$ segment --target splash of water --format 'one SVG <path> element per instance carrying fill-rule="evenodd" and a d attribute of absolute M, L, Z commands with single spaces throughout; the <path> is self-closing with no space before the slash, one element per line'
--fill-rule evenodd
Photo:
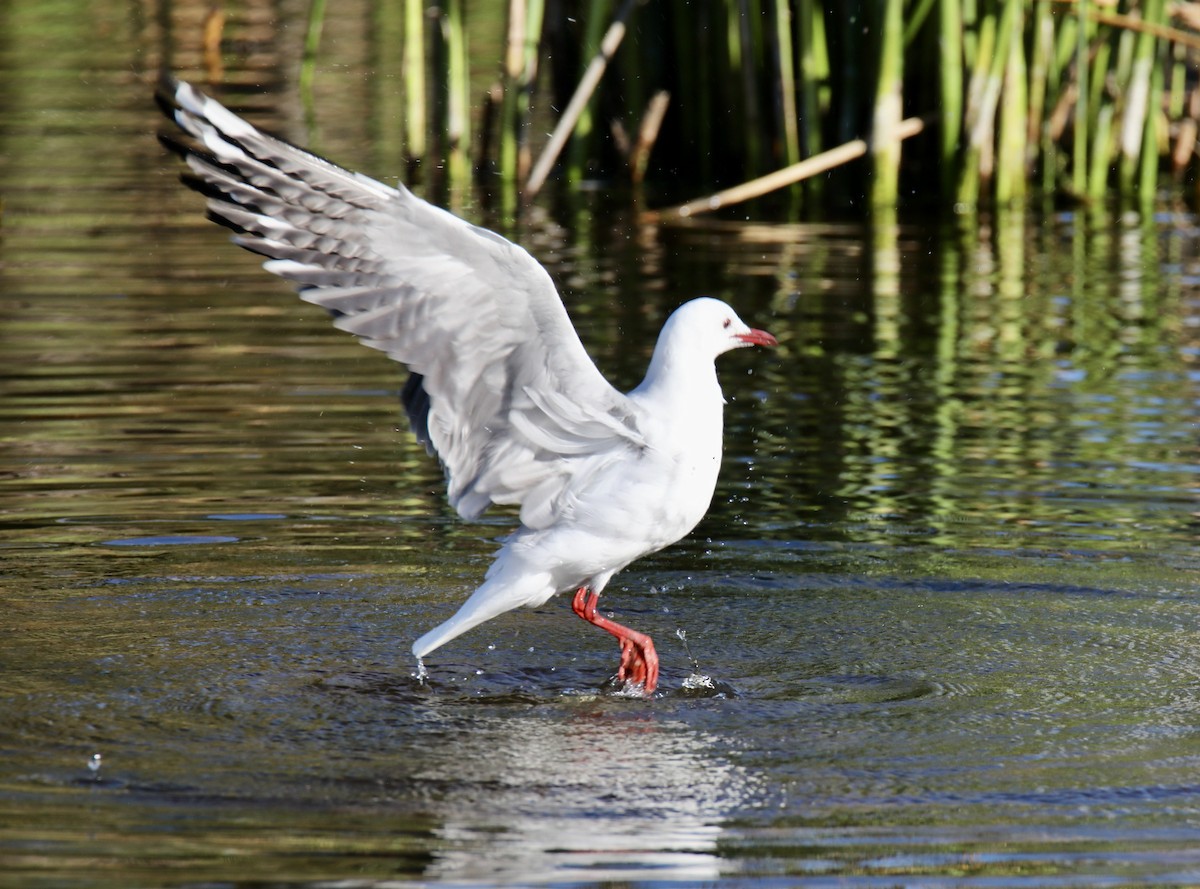
<path fill-rule="evenodd" d="M 689 659 L 692 663 L 693 670 L 693 674 L 700 674 L 700 667 L 698 661 L 693 654 L 688 643 L 686 631 L 681 628 L 677 628 L 676 633 L 677 637 L 681 640 L 686 654 Z"/>
<path fill-rule="evenodd" d="M 693 654 L 688 643 L 686 631 L 679 627 L 675 633 L 683 644 L 685 652 L 692 664 L 692 673 L 681 682 L 681 691 L 685 694 L 702 697 L 737 697 L 736 693 L 732 686 L 725 682 L 714 678 L 702 672 L 699 662 Z"/>

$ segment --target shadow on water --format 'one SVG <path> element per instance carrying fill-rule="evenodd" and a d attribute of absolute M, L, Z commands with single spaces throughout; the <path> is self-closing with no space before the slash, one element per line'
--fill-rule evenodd
<path fill-rule="evenodd" d="M 1196 536 L 1200 249 L 1195 219 L 1004 215 L 891 226 L 758 224 L 721 220 L 653 229 L 596 195 L 560 196 L 511 232 L 550 268 L 597 363 L 624 388 L 637 382 L 662 319 L 682 300 L 704 292 L 727 300 L 783 342 L 772 355 L 731 354 L 721 368 L 728 403 L 726 465 L 711 513 L 690 538 L 618 575 L 602 604 L 658 642 L 665 691 L 650 701 L 603 693 L 618 650 L 556 603 L 492 621 L 430 657 L 428 683 L 413 680 L 410 640 L 446 617 L 480 578 L 510 517 L 462 524 L 445 505 L 438 469 L 400 427 L 398 369 L 336 332 L 212 228 L 154 141 L 150 86 L 164 35 L 102 2 L 69 17 L 53 4 L 15 3 L 0 11 L 9 88 L 0 93 L 0 308 L 0 628 L 0 885 L 368 885 L 406 879 L 477 884 L 792 882 L 1042 885 L 1200 880 L 1196 728 L 1200 708 Z M 318 133 L 307 132 L 288 80 L 225 90 L 256 119 L 353 167 L 385 175 L 379 106 L 363 83 L 355 6 L 325 36 L 331 71 L 317 78 Z"/>

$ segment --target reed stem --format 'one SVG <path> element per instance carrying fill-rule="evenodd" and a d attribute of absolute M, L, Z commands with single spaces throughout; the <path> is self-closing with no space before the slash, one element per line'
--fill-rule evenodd
<path fill-rule="evenodd" d="M 598 85 L 611 58 L 620 44 L 626 32 L 625 22 L 639 0 L 625 0 L 615 19 L 604 36 L 599 50 L 592 60 L 531 173 L 525 189 L 525 199 L 531 199 L 540 190 L 587 103 Z"/>
<path fill-rule="evenodd" d="M 470 182 L 472 170 L 470 155 L 471 126 L 470 119 L 469 74 L 465 0 L 445 0 L 444 31 L 446 44 L 447 66 L 447 115 L 446 128 L 449 145 L 449 177 L 452 190 L 462 189 Z"/>
<path fill-rule="evenodd" d="M 709 192 L 726 181 L 791 170 L 829 144 L 847 146 L 867 136 L 870 182 L 866 195 L 872 208 L 898 206 L 902 174 L 912 175 L 918 201 L 931 196 L 917 171 L 936 163 L 939 199 L 962 206 L 1020 201 L 1032 187 L 1099 203 L 1114 189 L 1125 201 L 1152 202 L 1166 165 L 1181 181 L 1200 166 L 1185 135 L 1200 129 L 1187 71 L 1200 35 L 1187 29 L 1185 7 L 1162 0 L 1121 0 L 1119 7 L 1085 0 L 719 0 L 653 3 L 639 23 L 635 44 L 610 76 L 604 75 L 638 0 L 624 0 L 610 19 L 611 0 L 590 0 L 552 9 L 584 8 L 581 27 L 554 27 L 540 42 L 546 0 L 507 0 L 508 29 L 499 68 L 504 74 L 485 111 L 485 142 L 497 136 L 497 171 L 510 197 L 528 176 L 522 195 L 535 196 L 569 143 L 568 175 L 625 176 L 592 109 L 601 106 L 613 121 L 614 138 L 634 181 L 663 172 L 674 186 Z M 466 0 L 402 0 L 405 145 L 412 158 L 428 154 L 428 139 L 437 139 L 454 183 L 469 176 L 471 136 Z M 540 67 L 556 78 L 576 76 L 545 60 L 581 57 L 588 61 L 540 157 L 531 167 L 526 135 L 537 112 L 531 99 Z M 895 133 L 907 106 L 909 114 L 937 114 L 937 134 L 916 164 Z M 850 178 L 824 176 L 805 185 L 806 213 L 814 196 L 849 205 L 862 193 Z M 302 85 L 310 92 L 320 26 L 328 0 L 312 0 Z M 437 2 L 440 40 L 429 41 L 433 63 L 427 64 L 424 3 Z M 654 167 L 647 166 L 648 148 L 658 139 Z"/>
<path fill-rule="evenodd" d="M 427 116 L 425 38 L 425 7 L 422 0 L 404 0 L 403 70 L 405 93 L 405 129 L 408 155 L 413 159 L 423 159 L 427 152 Z"/>
<path fill-rule="evenodd" d="M 951 195 L 958 176 L 958 154 L 961 140 L 963 107 L 963 30 L 962 9 L 959 0 L 938 0 L 939 93 L 940 109 L 940 157 L 942 194 Z"/>
<path fill-rule="evenodd" d="M 884 0 L 883 15 L 879 30 L 882 43 L 872 126 L 871 145 L 874 175 L 871 193 L 871 204 L 874 209 L 897 206 L 899 198 L 899 177 L 901 154 L 901 141 L 895 134 L 902 117 L 903 50 L 903 0 Z"/>

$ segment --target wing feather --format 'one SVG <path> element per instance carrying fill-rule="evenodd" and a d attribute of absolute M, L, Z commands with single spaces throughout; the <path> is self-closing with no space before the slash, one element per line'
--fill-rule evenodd
<path fill-rule="evenodd" d="M 411 368 L 403 398 L 419 440 L 439 456 L 447 475 L 449 500 L 464 517 L 477 517 L 490 503 L 521 504 L 521 521 L 536 529 L 554 521 L 570 499 L 569 488 L 583 461 L 602 464 L 618 452 L 644 448 L 634 404 L 608 384 L 587 355 L 548 274 L 526 251 L 492 232 L 479 228 L 423 201 L 402 186 L 395 188 L 342 168 L 262 132 L 184 82 L 168 80 L 159 88 L 159 104 L 192 140 L 184 143 L 164 135 L 163 142 L 183 154 L 191 173 L 184 180 L 207 197 L 210 216 L 236 231 L 235 243 L 267 257 L 263 268 L 298 285 L 302 299 L 330 310 L 336 326 Z"/>

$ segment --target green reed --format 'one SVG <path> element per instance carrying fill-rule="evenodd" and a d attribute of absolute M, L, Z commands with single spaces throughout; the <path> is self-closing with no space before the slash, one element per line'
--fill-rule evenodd
<path fill-rule="evenodd" d="M 403 65 L 403 74 L 405 86 L 405 129 L 409 156 L 416 159 L 424 158 L 426 151 L 426 130 L 427 112 L 425 48 L 426 38 L 423 0 L 404 0 Z"/>
<path fill-rule="evenodd" d="M 836 4 L 802 0 L 712 0 L 706 3 L 642 0 L 628 17 L 629 37 L 613 51 L 602 76 L 570 130 L 570 140 L 556 164 L 557 175 L 640 181 L 668 198 L 700 197 L 865 139 L 867 155 L 847 153 L 849 168 L 786 180 L 793 196 L 805 194 L 804 206 L 895 206 L 903 202 L 962 207 L 1025 202 L 1031 190 L 1072 200 L 1148 205 L 1171 183 L 1179 191 L 1193 169 L 1200 98 L 1194 86 L 1198 37 L 1181 17 L 1187 8 L 1160 0 L 1118 0 L 1115 6 L 1088 0 L 847 0 Z M 545 5 L 543 0 L 443 0 L 432 9 L 441 40 L 426 40 L 421 4 L 406 0 L 405 73 L 410 153 L 447 151 L 451 169 L 489 169 L 518 191 L 575 89 L 619 12 L 615 0 Z M 504 3 L 509 21 L 507 40 L 488 39 L 467 21 L 488 3 Z M 492 79 L 494 112 L 483 114 L 485 90 L 468 91 L 472 79 Z M 899 123 L 923 119 L 921 135 L 901 143 Z M 494 55 L 466 53 L 469 35 L 473 45 L 498 46 Z M 443 114 L 428 114 L 423 103 L 427 92 Z M 661 127 L 642 124 L 666 107 Z"/>

